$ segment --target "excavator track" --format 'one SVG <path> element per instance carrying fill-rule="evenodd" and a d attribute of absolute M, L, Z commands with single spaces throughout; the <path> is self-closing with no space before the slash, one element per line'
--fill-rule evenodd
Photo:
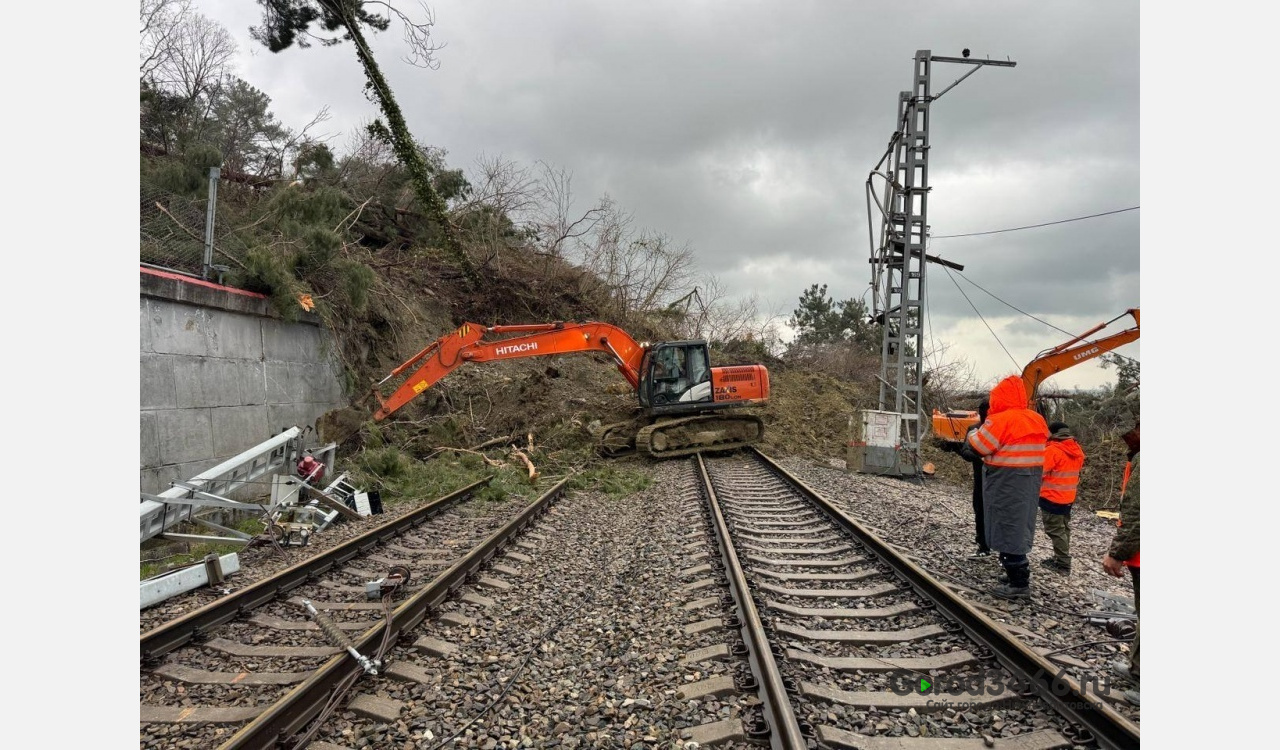
<path fill-rule="evenodd" d="M 597 441 L 597 450 L 600 455 L 607 458 L 619 457 L 635 453 L 636 449 L 636 432 L 645 423 L 634 419 L 612 423 L 601 428 Z"/>
<path fill-rule="evenodd" d="M 706 451 L 733 450 L 758 442 L 764 435 L 764 422 L 755 415 L 731 414 L 708 414 L 696 416 L 668 419 L 661 419 L 638 430 L 635 439 L 635 449 L 642 455 L 657 459 L 673 458 Z"/>

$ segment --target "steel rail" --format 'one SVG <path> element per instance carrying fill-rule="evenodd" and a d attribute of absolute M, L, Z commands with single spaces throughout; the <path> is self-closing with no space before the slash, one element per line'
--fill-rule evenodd
<path fill-rule="evenodd" d="M 849 516 L 759 450 L 752 447 L 752 452 L 768 467 L 811 500 L 836 523 L 851 533 L 918 593 L 935 603 L 939 611 L 960 625 L 968 636 L 991 651 L 996 660 L 1062 716 L 1088 731 L 1099 745 L 1107 750 L 1125 750 L 1140 748 L 1139 727 L 1087 690 L 1044 657 L 1034 652 L 1003 628 L 890 546 L 860 523 Z"/>
<path fill-rule="evenodd" d="M 491 559 L 513 538 L 530 525 L 560 496 L 570 480 L 566 477 L 533 502 L 517 516 L 474 548 L 464 557 L 395 609 L 389 620 L 374 626 L 353 642 L 355 649 L 365 657 L 375 657 L 384 640 L 392 644 L 423 620 L 432 608 L 465 583 L 466 578 Z M 335 689 L 364 670 L 356 658 L 348 652 L 333 657 L 303 682 L 235 733 L 219 750 L 231 750 L 292 747 L 294 737 L 306 729 L 306 725 L 335 697 Z"/>
<path fill-rule="evenodd" d="M 440 498 L 406 515 L 382 525 L 326 552 L 299 563 L 279 573 L 148 631 L 140 636 L 140 660 L 152 660 L 212 631 L 216 627 L 232 620 L 294 589 L 354 557 L 401 535 L 409 529 L 450 508 L 482 485 L 488 484 L 493 477 L 486 477 Z"/>
<path fill-rule="evenodd" d="M 804 750 L 808 745 L 799 725 L 762 621 L 755 604 L 717 497 L 711 482 L 703 456 L 699 452 L 696 456 L 698 468 L 710 511 L 717 542 L 725 565 L 729 588 L 739 614 L 741 636 L 748 650 L 749 664 L 758 684 L 758 692 L 769 728 L 769 743 L 774 750 Z"/>

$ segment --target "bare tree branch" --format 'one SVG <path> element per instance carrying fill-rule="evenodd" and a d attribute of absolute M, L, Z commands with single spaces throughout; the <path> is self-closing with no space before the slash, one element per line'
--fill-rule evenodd
<path fill-rule="evenodd" d="M 166 63 L 173 54 L 174 41 L 179 29 L 191 11 L 191 0 L 140 0 L 140 80 L 149 80 L 159 67 Z"/>
<path fill-rule="evenodd" d="M 435 24 L 434 12 L 424 3 L 419 3 L 422 13 L 423 20 L 415 21 L 389 3 L 381 0 L 366 0 L 363 5 L 382 5 L 401 20 L 403 28 L 403 37 L 410 53 L 402 58 L 405 62 L 416 67 L 434 70 L 439 68 L 440 63 L 434 54 L 444 48 L 446 44 L 437 44 L 431 38 L 431 31 Z"/>

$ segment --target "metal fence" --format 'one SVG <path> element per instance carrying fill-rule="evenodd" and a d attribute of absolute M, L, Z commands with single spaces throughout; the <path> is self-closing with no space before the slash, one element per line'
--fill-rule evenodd
<path fill-rule="evenodd" d="M 206 279 L 218 279 L 220 269 L 213 261 L 212 252 L 216 219 L 217 191 L 219 168 L 210 168 L 208 198 L 195 199 L 176 195 L 144 184 L 140 188 L 140 264 Z"/>

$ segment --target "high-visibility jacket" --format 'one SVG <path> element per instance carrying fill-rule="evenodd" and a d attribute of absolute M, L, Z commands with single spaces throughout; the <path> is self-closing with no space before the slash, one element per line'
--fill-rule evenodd
<path fill-rule="evenodd" d="M 983 482 L 984 523 L 987 542 L 991 549 L 1008 554 L 1026 554 L 1031 550 L 1038 513 L 1037 498 L 1041 486 L 1048 429 L 1043 417 L 1028 408 L 1025 387 L 1020 376 L 1010 376 L 992 388 L 987 419 L 967 437 L 967 442 L 972 451 L 982 457 L 984 463 Z"/>
<path fill-rule="evenodd" d="M 1022 379 L 1017 376 L 1009 376 L 993 388 L 987 420 L 967 438 L 971 448 L 982 457 L 988 468 L 1042 468 L 1045 462 L 1046 443 L 1049 433 L 1046 422 L 1040 415 L 1028 408 L 1025 389 Z"/>
<path fill-rule="evenodd" d="M 1080 473 L 1086 457 L 1084 451 L 1073 437 L 1063 439 L 1050 439 L 1046 446 L 1042 483 L 1040 491 L 1041 498 L 1057 505 L 1071 505 L 1076 499 Z"/>

